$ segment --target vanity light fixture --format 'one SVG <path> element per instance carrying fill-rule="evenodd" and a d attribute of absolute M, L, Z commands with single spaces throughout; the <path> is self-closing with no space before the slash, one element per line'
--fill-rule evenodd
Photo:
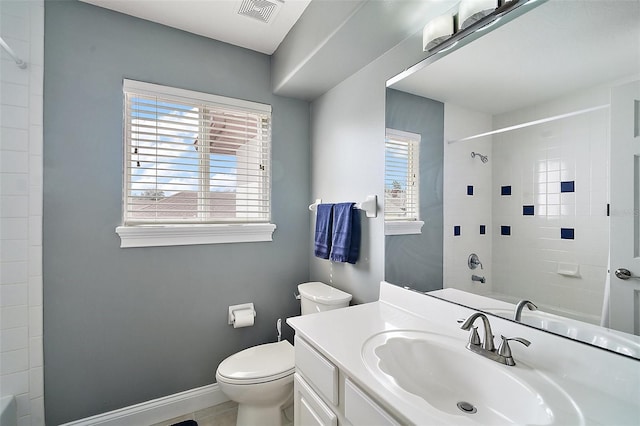
<path fill-rule="evenodd" d="M 498 23 L 501 19 L 501 17 L 496 18 L 498 19 L 492 20 L 494 21 L 476 30 L 476 32 L 481 32 L 489 29 Z"/>
<path fill-rule="evenodd" d="M 492 13 L 496 9 L 499 7 L 499 0 L 461 0 L 459 5 L 458 18 L 460 25 L 460 30 L 462 30 L 481 20 Z"/>
<path fill-rule="evenodd" d="M 428 51 L 436 47 L 455 33 L 455 14 L 449 13 L 436 17 L 426 24 L 423 30 L 423 50 Z"/>
<path fill-rule="evenodd" d="M 537 0 L 462 0 L 458 6 L 458 10 L 452 10 L 429 21 L 423 29 L 423 50 L 430 53 L 430 56 L 452 49 L 463 38 L 477 31 L 483 31 L 496 24 L 504 14 L 524 4 L 533 2 Z"/>
<path fill-rule="evenodd" d="M 427 23 L 423 29 L 423 50 L 428 53 L 423 60 L 386 81 L 386 87 L 391 87 L 398 82 L 445 56 L 450 51 L 457 50 L 488 32 L 487 30 L 496 25 L 500 20 L 500 26 L 512 20 L 549 0 L 497 0 L 498 7 L 487 15 L 463 28 L 459 28 L 459 13 L 455 8 L 444 14 L 444 18 L 438 17 Z M 452 21 L 453 32 L 449 37 L 445 36 L 449 30 Z"/>

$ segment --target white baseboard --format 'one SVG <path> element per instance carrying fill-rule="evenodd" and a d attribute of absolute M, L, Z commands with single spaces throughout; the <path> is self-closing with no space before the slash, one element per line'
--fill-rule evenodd
<path fill-rule="evenodd" d="M 126 425 L 147 426 L 190 413 L 225 402 L 229 400 L 222 392 L 217 383 L 160 398 L 79 420 L 65 424 L 60 426 L 119 426 Z"/>

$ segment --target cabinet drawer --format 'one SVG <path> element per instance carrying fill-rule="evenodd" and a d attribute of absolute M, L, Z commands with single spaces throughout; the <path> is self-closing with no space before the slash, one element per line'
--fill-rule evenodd
<path fill-rule="evenodd" d="M 355 385 L 348 379 L 346 378 L 344 396 L 345 400 L 344 405 L 346 419 L 353 425 L 372 425 L 380 426 L 393 425 L 395 426 L 400 425 L 387 412 L 380 407 Z"/>
<path fill-rule="evenodd" d="M 334 405 L 338 406 L 338 369 L 329 361 L 303 340 L 296 336 L 295 339 L 295 363 L 297 371 L 301 372 L 303 376 L 307 378 L 327 400 Z"/>
<path fill-rule="evenodd" d="M 337 426 L 337 417 L 315 393 L 300 375 L 294 373 L 294 426 Z"/>

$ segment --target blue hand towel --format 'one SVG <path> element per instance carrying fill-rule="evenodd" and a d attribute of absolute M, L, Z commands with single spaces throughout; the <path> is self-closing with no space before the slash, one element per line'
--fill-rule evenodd
<path fill-rule="evenodd" d="M 360 225 L 359 211 L 353 207 L 353 203 L 339 203 L 334 206 L 333 228 L 332 245 L 330 257 L 331 261 L 346 262 L 355 264 L 358 258 L 360 245 L 361 228 Z"/>
<path fill-rule="evenodd" d="M 333 204 L 319 204 L 316 208 L 316 223 L 315 227 L 314 252 L 315 256 L 324 259 L 329 259 L 332 243 Z"/>
<path fill-rule="evenodd" d="M 351 224 L 352 227 L 351 232 L 351 241 L 349 253 L 348 257 L 347 262 L 351 264 L 355 264 L 359 257 L 360 248 L 361 240 L 361 229 L 360 214 L 360 210 L 352 207 L 351 212 L 352 219 Z"/>

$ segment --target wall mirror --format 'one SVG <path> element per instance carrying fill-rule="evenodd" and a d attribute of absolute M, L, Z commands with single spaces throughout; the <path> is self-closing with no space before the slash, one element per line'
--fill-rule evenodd
<path fill-rule="evenodd" d="M 640 225 L 638 216 L 640 177 L 640 123 L 640 1 L 537 0 L 537 5 L 516 18 L 494 26 L 459 48 L 428 59 L 388 81 L 386 128 L 420 135 L 419 188 L 419 220 L 425 223 L 418 231 L 385 232 L 385 280 L 512 320 L 516 303 L 524 299 L 535 303 L 537 311 L 524 306 L 520 322 L 639 359 L 640 353 L 640 279 L 619 279 L 613 271 L 625 268 L 633 275 L 640 275 Z M 387 171 L 386 196 L 403 197 L 402 179 Z M 387 151 L 387 165 L 392 163 L 393 152 Z"/>

